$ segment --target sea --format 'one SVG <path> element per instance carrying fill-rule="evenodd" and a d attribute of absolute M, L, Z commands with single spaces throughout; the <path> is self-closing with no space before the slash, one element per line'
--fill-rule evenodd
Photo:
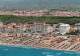
<path fill-rule="evenodd" d="M 76 52 L 68 51 L 54 50 L 50 49 L 39 48 L 29 47 L 20 47 L 6 46 L 0 46 L 0 56 L 80 56 L 80 52 Z"/>

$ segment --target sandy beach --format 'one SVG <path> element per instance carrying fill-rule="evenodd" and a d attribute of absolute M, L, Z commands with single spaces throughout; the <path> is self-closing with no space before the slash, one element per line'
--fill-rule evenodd
<path fill-rule="evenodd" d="M 57 45 L 56 47 L 44 46 L 46 45 L 43 46 L 30 44 L 25 45 L 21 44 L 16 44 L 8 43 L 0 42 L 0 45 L 7 46 L 20 46 L 29 47 L 42 48 L 50 49 L 59 50 L 72 51 L 79 51 L 74 49 L 72 50 L 70 50 L 73 46 L 79 43 L 80 42 L 78 42 L 71 47 L 70 47 L 66 49 L 62 48 L 61 50 L 61 48 L 57 48 Z M 80 47 L 79 46 L 79 48 L 80 48 Z"/>

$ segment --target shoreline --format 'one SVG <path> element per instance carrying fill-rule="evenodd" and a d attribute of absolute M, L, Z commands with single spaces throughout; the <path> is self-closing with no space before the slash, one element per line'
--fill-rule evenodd
<path fill-rule="evenodd" d="M 45 47 L 47 48 L 42 47 L 38 47 L 29 45 L 28 46 L 19 44 L 11 44 L 7 43 L 9 44 L 5 43 L 3 43 L 1 44 L 0 42 L 0 46 L 7 46 L 18 47 L 28 47 L 39 48 L 49 49 L 54 50 L 66 51 L 78 52 L 80 52 L 80 51 L 66 50 L 60 49 L 51 48 Z"/>

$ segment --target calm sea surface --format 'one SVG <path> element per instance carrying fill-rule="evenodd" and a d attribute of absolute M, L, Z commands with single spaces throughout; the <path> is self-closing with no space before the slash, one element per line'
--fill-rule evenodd
<path fill-rule="evenodd" d="M 48 49 L 39 48 L 25 47 L 19 47 L 5 46 L 0 46 L 0 56 L 80 56 L 80 52 L 77 52 L 65 51 L 54 50 Z"/>

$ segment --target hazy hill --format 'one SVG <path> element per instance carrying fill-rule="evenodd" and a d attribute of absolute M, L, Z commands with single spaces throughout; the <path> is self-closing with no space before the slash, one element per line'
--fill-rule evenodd
<path fill-rule="evenodd" d="M 30 8 L 35 7 L 44 7 L 57 6 L 79 6 L 80 4 L 80 0 L 0 0 L 0 7 L 18 7 L 16 8 L 21 7 L 25 7 L 23 8 L 28 7 Z"/>

